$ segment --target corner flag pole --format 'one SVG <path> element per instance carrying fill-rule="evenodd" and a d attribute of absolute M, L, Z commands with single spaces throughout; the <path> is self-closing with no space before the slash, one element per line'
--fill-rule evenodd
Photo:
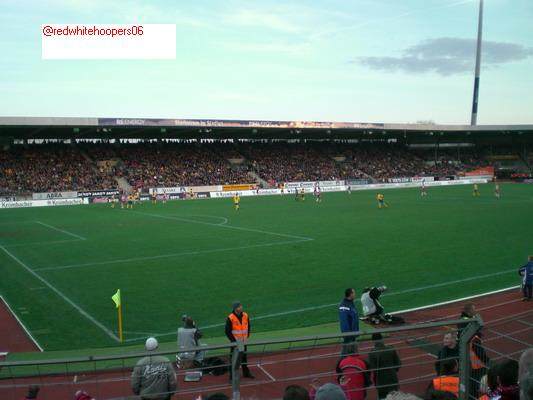
<path fill-rule="evenodd" d="M 118 289 L 116 293 L 111 297 L 115 304 L 117 309 L 118 315 L 118 327 L 119 339 L 122 344 L 123 340 L 123 336 L 122 319 L 122 313 L 121 294 L 120 289 Z"/>
<path fill-rule="evenodd" d="M 476 56 L 475 75 L 473 101 L 471 119 L 471 125 L 473 126 L 477 125 L 478 101 L 479 93 L 480 71 L 482 40 L 483 11 L 483 0 L 480 0 L 479 7 L 478 31 L 477 42 Z"/>
<path fill-rule="evenodd" d="M 123 340 L 123 336 L 122 319 L 122 306 L 120 305 L 117 310 L 118 312 L 118 323 L 119 335 L 119 339 L 122 344 Z"/>

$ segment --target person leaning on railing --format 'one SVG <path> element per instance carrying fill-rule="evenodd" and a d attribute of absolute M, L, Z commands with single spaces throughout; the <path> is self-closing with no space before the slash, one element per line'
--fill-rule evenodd
<path fill-rule="evenodd" d="M 437 360 L 435 364 L 435 369 L 438 376 L 441 372 L 441 364 L 443 360 L 450 359 L 459 359 L 459 347 L 457 344 L 457 338 L 455 334 L 449 332 L 444 335 L 443 340 L 443 347 L 439 351 L 437 355 Z"/>

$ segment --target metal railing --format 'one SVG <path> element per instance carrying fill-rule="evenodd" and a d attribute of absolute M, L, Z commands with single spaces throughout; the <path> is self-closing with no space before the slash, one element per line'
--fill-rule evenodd
<path fill-rule="evenodd" d="M 322 383 L 339 381 L 335 367 L 343 349 L 343 343 L 355 337 L 359 346 L 357 354 L 362 357 L 369 356 L 376 350 L 369 345 L 371 334 L 381 333 L 387 345 L 392 346 L 399 355 L 402 363 L 399 375 L 399 387 L 406 391 L 420 393 L 435 376 L 434 367 L 436 359 L 433 351 L 440 346 L 442 335 L 451 332 L 455 335 L 457 327 L 462 326 L 458 342 L 459 352 L 459 366 L 458 375 L 460 382 L 459 399 L 468 400 L 472 384 L 479 385 L 471 379 L 470 340 L 484 325 L 480 317 L 467 320 L 451 320 L 364 330 L 354 333 L 319 335 L 301 337 L 241 342 L 195 347 L 179 351 L 188 353 L 205 352 L 211 357 L 217 357 L 225 361 L 221 366 L 197 365 L 190 369 L 177 369 L 178 383 L 177 396 L 186 399 L 220 391 L 230 395 L 235 400 L 252 396 L 256 398 L 282 398 L 282 388 L 290 384 L 313 385 L 318 379 Z M 65 359 L 0 362 L 0 398 L 7 400 L 21 398 L 28 384 L 35 383 L 42 387 L 42 399 L 64 397 L 69 392 L 71 397 L 76 389 L 85 389 L 98 399 L 124 399 L 132 397 L 129 382 L 136 363 L 141 358 L 148 356 L 165 356 L 172 360 L 177 356 L 178 349 L 171 351 L 137 352 L 119 355 L 76 357 Z M 244 355 L 248 357 L 247 365 L 259 375 L 257 379 L 244 381 L 239 373 Z M 207 378 L 207 372 L 217 368 L 221 371 L 225 367 L 231 370 L 231 383 L 227 376 Z M 373 376 L 396 366 L 373 367 L 369 365 L 366 371 Z M 201 382 L 182 383 L 182 378 L 199 377 L 198 372 L 204 372 L 204 377 Z M 513 339 L 519 342 L 522 349 L 530 345 L 527 340 Z M 531 330 L 533 325 L 525 323 L 522 330 Z M 498 332 L 502 335 L 513 336 L 513 332 Z M 504 355 L 504 350 L 494 352 Z M 383 389 L 378 383 L 374 388 Z M 362 388 L 356 390 L 371 390 Z"/>

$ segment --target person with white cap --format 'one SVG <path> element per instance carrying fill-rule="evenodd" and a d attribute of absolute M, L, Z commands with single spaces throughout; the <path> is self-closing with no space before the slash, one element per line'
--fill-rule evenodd
<path fill-rule="evenodd" d="M 139 360 L 133 370 L 131 378 L 131 385 L 133 393 L 138 396 L 143 400 L 169 400 L 175 392 L 177 387 L 176 376 L 173 368 L 168 358 L 158 355 L 150 354 L 158 348 L 158 342 L 155 338 L 151 337 L 146 340 L 145 347 L 148 355 Z"/>
<path fill-rule="evenodd" d="M 244 313 L 242 304 L 238 301 L 233 303 L 232 312 L 228 316 L 226 320 L 225 333 L 230 342 L 246 342 L 250 335 L 250 320 L 248 315 L 245 311 Z M 247 353 L 247 349 L 245 345 L 243 353 L 240 353 L 240 362 L 242 366 L 243 373 L 243 377 L 252 379 L 256 378 L 251 373 L 248 367 Z M 230 353 L 230 361 L 231 363 L 234 349 L 232 346 Z M 232 371 L 230 367 L 230 382 L 232 377 Z"/>

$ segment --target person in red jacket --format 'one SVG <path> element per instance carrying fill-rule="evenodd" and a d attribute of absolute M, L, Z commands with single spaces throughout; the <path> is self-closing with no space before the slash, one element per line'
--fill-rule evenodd
<path fill-rule="evenodd" d="M 349 344 L 345 344 L 344 355 L 338 362 L 336 367 L 338 383 L 345 393 L 347 400 L 362 400 L 366 398 L 366 387 L 370 385 L 370 376 L 367 363 L 358 353 L 357 343 L 353 342 Z"/>

